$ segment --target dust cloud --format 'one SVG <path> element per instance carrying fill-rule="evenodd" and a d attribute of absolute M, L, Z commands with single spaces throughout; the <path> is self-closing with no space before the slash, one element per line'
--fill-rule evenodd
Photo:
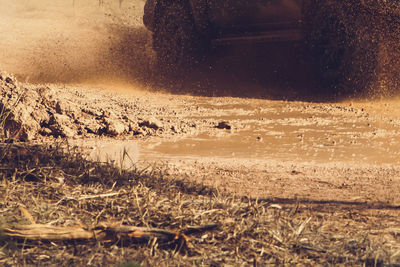
<path fill-rule="evenodd" d="M 36 83 L 89 83 L 113 85 L 141 82 L 150 83 L 153 87 L 157 73 L 154 67 L 155 58 L 151 46 L 151 33 L 145 29 L 142 23 L 144 0 L 0 0 L 2 11 L 0 19 L 0 69 L 15 74 L 19 80 Z M 316 93 L 313 89 L 313 76 L 304 60 L 300 56 L 297 48 L 281 46 L 275 47 L 257 47 L 253 46 L 248 47 L 218 48 L 213 52 L 211 63 L 204 69 L 189 77 L 189 81 L 180 86 L 173 80 L 170 87 L 178 88 L 179 92 L 215 96 L 245 96 L 266 98 L 305 99 L 309 96 L 313 99 Z M 369 93 L 377 96 L 399 94 L 400 62 L 397 27 L 385 25 L 385 29 L 390 29 L 384 37 L 384 43 L 380 48 L 381 62 L 378 71 L 380 81 Z M 164 81 L 162 87 L 169 87 Z M 256 63 L 253 58 L 259 59 Z"/>
<path fill-rule="evenodd" d="M 19 0 L 0 0 L 2 11 L 0 19 L 0 68 L 14 74 L 22 81 L 38 83 L 67 83 L 90 82 L 128 81 L 144 79 L 148 75 L 152 60 L 152 54 L 149 34 L 142 25 L 142 14 L 145 0 Z"/>

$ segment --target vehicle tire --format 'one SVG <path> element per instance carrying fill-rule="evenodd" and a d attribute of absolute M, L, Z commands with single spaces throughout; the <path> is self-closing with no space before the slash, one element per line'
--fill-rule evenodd
<path fill-rule="evenodd" d="M 318 85 L 318 90 L 323 93 L 341 95 L 357 94 L 366 92 L 377 83 L 378 53 L 379 46 L 378 43 L 379 38 L 376 38 L 376 33 L 372 30 L 371 15 L 359 5 L 347 1 L 337 0 L 333 5 L 331 1 L 312 0 L 310 5 L 305 12 L 305 31 L 306 43 L 309 50 L 313 69 Z"/>
<path fill-rule="evenodd" d="M 204 42 L 197 31 L 195 25 L 189 2 L 185 0 L 165 0 L 159 2 L 156 9 L 156 13 L 153 36 L 153 48 L 156 54 L 158 66 L 164 73 L 177 76 L 193 69 L 196 65 L 200 63 L 203 54 L 204 46 Z"/>

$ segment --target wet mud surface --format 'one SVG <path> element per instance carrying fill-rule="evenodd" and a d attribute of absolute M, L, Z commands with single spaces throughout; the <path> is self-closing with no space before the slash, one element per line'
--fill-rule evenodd
<path fill-rule="evenodd" d="M 400 144 L 398 142 L 399 126 L 392 122 L 378 121 L 366 111 L 355 108 L 350 104 L 316 104 L 295 102 L 229 99 L 221 102 L 225 103 L 214 104 L 215 99 L 204 99 L 191 104 L 206 112 L 200 113 L 213 115 L 205 115 L 189 116 L 189 119 L 196 119 L 226 122 L 225 132 L 215 135 L 206 131 L 193 138 L 186 138 L 177 141 L 163 142 L 152 149 L 157 153 L 180 156 L 207 156 L 274 159 L 285 161 L 297 160 L 298 161 L 318 163 L 331 162 L 340 162 L 374 164 L 390 164 L 399 159 Z"/>
<path fill-rule="evenodd" d="M 397 101 L 391 100 L 363 101 L 359 100 L 331 103 L 292 102 L 222 97 L 202 97 L 170 95 L 161 93 L 135 92 L 114 94 L 115 102 L 123 105 L 134 101 L 141 118 L 152 117 L 147 121 L 154 121 L 159 128 L 155 129 L 150 123 L 142 124 L 138 121 L 140 134 L 121 135 L 115 138 L 105 137 L 88 137 L 71 141 L 72 144 L 85 148 L 90 158 L 101 161 L 112 160 L 128 168 L 133 165 L 143 167 L 154 165 L 167 170 L 166 175 L 172 177 L 181 177 L 210 186 L 227 193 L 257 198 L 274 199 L 282 198 L 315 201 L 330 201 L 386 203 L 392 205 L 398 205 L 399 166 L 400 122 L 398 114 Z M 118 113 L 118 104 L 113 109 Z M 97 89 L 96 98 L 101 95 Z"/>

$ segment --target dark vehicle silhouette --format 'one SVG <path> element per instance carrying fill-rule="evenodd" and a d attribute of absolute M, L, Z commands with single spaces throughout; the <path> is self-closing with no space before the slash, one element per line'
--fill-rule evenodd
<path fill-rule="evenodd" d="M 376 84 L 380 66 L 379 53 L 384 32 L 398 22 L 400 6 L 397 1 L 365 0 L 147 0 L 143 20 L 145 25 L 153 34 L 153 47 L 156 53 L 159 66 L 166 72 L 184 71 L 202 62 L 212 48 L 218 45 L 225 44 L 247 43 L 298 42 L 304 45 L 320 88 L 324 90 L 335 90 L 361 91 Z"/>

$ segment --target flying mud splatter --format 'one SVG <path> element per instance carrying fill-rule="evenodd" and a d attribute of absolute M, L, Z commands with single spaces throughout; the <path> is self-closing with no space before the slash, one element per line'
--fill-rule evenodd
<path fill-rule="evenodd" d="M 84 0 L 34 0 L 18 0 L 12 1 L 0 0 L 3 12 L 0 21 L 0 67 L 15 74 L 20 80 L 39 83 L 51 82 L 64 83 L 121 81 L 135 81 L 143 79 L 151 72 L 152 53 L 149 34 L 144 28 L 141 22 L 144 0 L 123 1 L 119 0 L 88 1 Z"/>
<path fill-rule="evenodd" d="M 158 75 L 154 67 L 154 53 L 151 48 L 151 33 L 143 27 L 142 20 L 144 0 L 0 0 L 3 12 L 0 18 L 0 69 L 13 73 L 22 81 L 38 83 L 89 83 L 113 85 L 129 82 L 148 82 L 154 86 Z M 205 69 L 190 76 L 189 81 L 180 86 L 175 81 L 162 83 L 162 87 L 171 87 L 179 92 L 206 95 L 224 95 L 294 99 L 314 99 L 312 73 L 303 71 L 309 67 L 304 63 L 298 48 L 276 47 L 235 47 L 215 49 L 212 61 Z M 388 32 L 379 38 L 381 43 L 379 51 L 381 60 L 377 72 L 379 83 L 368 94 L 377 96 L 398 94 L 400 72 L 399 23 L 389 22 L 385 19 L 383 28 L 378 32 Z"/>

